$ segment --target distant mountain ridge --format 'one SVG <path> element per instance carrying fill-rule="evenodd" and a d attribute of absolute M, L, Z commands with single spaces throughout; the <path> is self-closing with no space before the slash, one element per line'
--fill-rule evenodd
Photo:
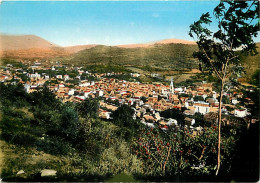
<path fill-rule="evenodd" d="M 56 47 L 63 48 L 67 51 L 69 52 L 73 52 L 74 53 L 83 49 L 87 49 L 96 46 L 96 44 L 84 45 L 78 45 L 63 47 L 56 44 L 50 42 L 38 36 L 32 35 L 14 35 L 0 34 L 0 51 L 20 50 L 24 50 L 34 48 L 43 48 L 43 49 Z M 156 44 L 171 44 L 169 43 L 184 44 L 195 45 L 196 43 L 192 41 L 190 41 L 179 39 L 164 39 L 166 40 L 161 40 L 153 42 L 147 43 L 136 44 L 132 44 L 116 45 L 117 47 L 126 48 L 130 48 L 147 47 L 152 46 Z"/>
<path fill-rule="evenodd" d="M 72 55 L 80 51 L 92 48 L 98 46 L 103 46 L 101 45 L 92 44 L 90 45 L 80 45 L 63 47 L 50 42 L 38 36 L 32 35 L 12 35 L 0 34 L 0 57 L 11 58 L 29 59 L 42 58 L 51 58 L 58 57 L 63 56 L 61 57 Z M 173 43 L 180 44 L 195 45 L 195 42 L 178 39 L 168 39 L 148 43 L 140 44 L 130 44 L 113 46 L 113 47 L 124 48 L 144 48 L 153 47 L 160 44 L 169 44 Z"/>
<path fill-rule="evenodd" d="M 55 47 L 59 47 L 59 46 L 44 39 L 40 37 L 33 35 L 12 35 L 0 34 L 0 51 L 17 50 L 21 50 L 35 48 L 41 48 L 43 49 Z"/>
<path fill-rule="evenodd" d="M 193 41 L 189 41 L 180 39 L 163 39 L 165 40 L 161 40 L 149 43 L 135 44 L 129 44 L 121 45 L 117 45 L 117 47 L 124 48 L 141 48 L 153 46 L 159 44 L 180 44 L 191 45 L 195 45 L 197 44 Z"/>

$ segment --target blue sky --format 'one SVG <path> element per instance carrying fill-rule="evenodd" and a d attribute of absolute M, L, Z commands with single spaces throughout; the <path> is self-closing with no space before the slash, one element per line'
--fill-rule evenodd
<path fill-rule="evenodd" d="M 63 46 L 89 44 L 97 44 L 112 45 L 138 43 L 146 43 L 164 39 L 173 38 L 191 40 L 188 34 L 190 24 L 199 19 L 202 13 L 211 12 L 219 1 L 127 1 L 73 1 L 4 1 L 0 6 L 0 32 L 6 34 L 13 34 L 18 35 L 31 34 L 39 36 L 56 44 Z"/>

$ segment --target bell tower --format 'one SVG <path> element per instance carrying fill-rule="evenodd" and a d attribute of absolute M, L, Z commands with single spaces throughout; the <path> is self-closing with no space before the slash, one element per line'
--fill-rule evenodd
<path fill-rule="evenodd" d="M 171 93 L 174 93 L 174 88 L 173 81 L 173 77 L 171 77 L 170 90 Z"/>

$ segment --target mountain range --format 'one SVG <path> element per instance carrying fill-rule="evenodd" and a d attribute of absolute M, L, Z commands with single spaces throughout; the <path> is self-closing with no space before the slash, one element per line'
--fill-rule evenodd
<path fill-rule="evenodd" d="M 92 48 L 99 45 L 92 44 L 90 45 L 80 45 L 63 47 L 56 44 L 48 41 L 40 37 L 33 35 L 12 35 L 0 34 L 0 56 L 2 57 L 19 58 L 23 59 L 24 58 L 30 59 L 39 58 L 51 58 L 59 56 L 67 56 L 78 52 L 87 49 Z M 157 44 L 169 44 L 174 43 L 179 44 L 195 45 L 195 42 L 178 39 L 168 39 L 149 43 L 139 44 L 134 44 L 120 45 L 114 46 L 120 48 L 145 48 L 152 47 Z"/>
<path fill-rule="evenodd" d="M 40 37 L 33 35 L 10 35 L 0 34 L 0 58 L 23 59 L 33 60 L 38 59 L 52 59 L 62 61 L 66 63 L 72 63 L 80 65 L 91 64 L 110 64 L 133 65 L 145 65 L 154 66 L 162 68 L 171 68 L 175 70 L 198 68 L 198 63 L 192 56 L 193 52 L 198 49 L 195 42 L 178 39 L 169 39 L 147 43 L 141 44 L 133 44 L 112 46 L 98 45 L 94 44 L 88 45 L 80 45 L 64 47 L 58 45 L 50 42 Z M 247 76 L 251 76 L 256 70 L 259 70 L 260 53 L 258 55 L 254 56 L 243 57 L 242 62 L 247 72 Z M 258 48 L 256 49 L 260 52 L 260 43 L 257 43 Z"/>

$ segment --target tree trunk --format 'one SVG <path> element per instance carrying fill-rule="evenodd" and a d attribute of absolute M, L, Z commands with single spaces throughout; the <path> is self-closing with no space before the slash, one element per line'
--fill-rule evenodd
<path fill-rule="evenodd" d="M 221 88 L 220 95 L 219 104 L 218 119 L 218 148 L 217 161 L 217 165 L 216 174 L 217 176 L 220 168 L 221 160 L 221 123 L 222 119 L 221 115 L 222 113 L 221 111 L 222 105 L 221 101 L 222 103 L 223 93 L 224 85 L 224 81 L 222 78 L 221 83 Z"/>

